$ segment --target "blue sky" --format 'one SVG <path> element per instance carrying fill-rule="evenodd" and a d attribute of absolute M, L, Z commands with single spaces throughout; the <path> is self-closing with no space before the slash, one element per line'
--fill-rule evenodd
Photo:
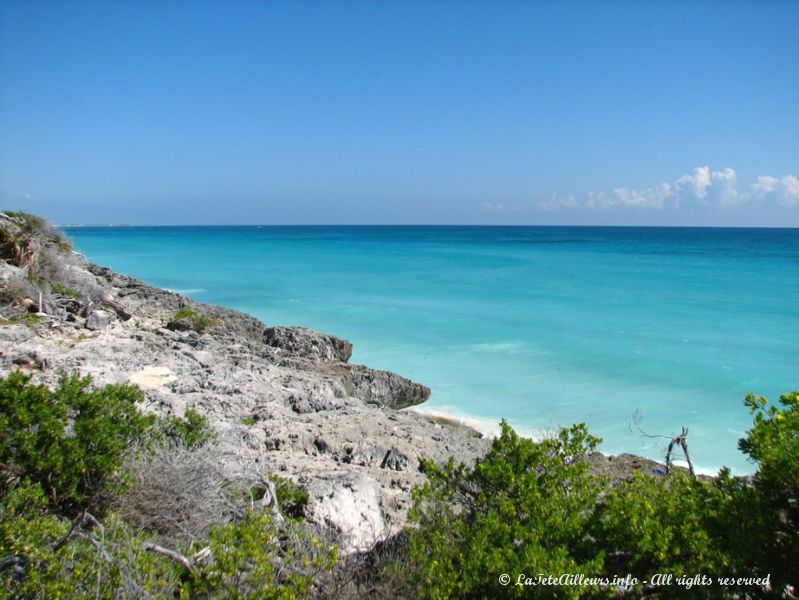
<path fill-rule="evenodd" d="M 0 4 L 0 206 L 34 211 L 61 223 L 194 224 L 253 223 L 799 225 L 799 2 L 601 2 L 203 2 L 39 2 L 6 0 Z"/>

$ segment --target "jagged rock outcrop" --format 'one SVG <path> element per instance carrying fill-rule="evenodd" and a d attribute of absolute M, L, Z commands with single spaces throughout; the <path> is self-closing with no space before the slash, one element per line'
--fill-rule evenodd
<path fill-rule="evenodd" d="M 473 430 L 397 409 L 416 406 L 429 398 L 430 389 L 390 372 L 349 364 L 352 347 L 348 341 L 300 327 L 269 327 L 248 314 L 199 302 L 90 263 L 55 239 L 42 241 L 36 249 L 52 285 L 43 290 L 29 283 L 26 270 L 0 260 L 0 306 L 7 318 L 13 305 L 15 311 L 30 311 L 30 302 L 39 303 L 38 291 L 43 291 L 44 315 L 26 325 L 10 322 L 0 327 L 0 374 L 23 368 L 41 382 L 54 385 L 62 373 L 76 372 L 92 376 L 96 384 L 131 382 L 141 386 L 146 398 L 142 411 L 182 416 L 188 408 L 206 416 L 219 437 L 214 452 L 220 468 L 249 473 L 273 473 L 297 481 L 309 494 L 308 518 L 336 530 L 347 551 L 366 547 L 376 539 L 397 531 L 404 524 L 412 486 L 424 480 L 417 467 L 420 456 L 444 462 L 451 456 L 467 463 L 486 452 L 489 442 Z M 180 309 L 196 312 L 214 323 L 202 331 L 166 329 L 166 325 Z M 0 213 L 0 229 L 18 226 Z"/>
<path fill-rule="evenodd" d="M 352 353 L 352 344 L 347 340 L 324 334 L 302 327 L 287 327 L 277 326 L 267 328 L 264 333 L 264 342 L 268 345 L 281 349 L 292 355 L 317 361 L 332 362 L 348 362 Z"/>
<path fill-rule="evenodd" d="M 431 391 L 428 387 L 410 381 L 392 372 L 374 370 L 355 365 L 349 368 L 354 393 L 366 403 L 396 409 L 401 409 L 421 404 L 429 398 Z"/>

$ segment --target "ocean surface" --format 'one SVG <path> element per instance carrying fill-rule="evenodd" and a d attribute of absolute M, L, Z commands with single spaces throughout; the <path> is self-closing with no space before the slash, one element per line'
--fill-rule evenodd
<path fill-rule="evenodd" d="M 432 387 L 432 398 L 420 408 L 462 418 L 487 430 L 503 417 L 525 434 L 536 434 L 581 421 L 605 440 L 600 449 L 608 453 L 631 452 L 662 459 L 666 441 L 642 437 L 630 425 L 637 410 L 645 431 L 671 435 L 687 425 L 689 448 L 696 466 L 710 472 L 725 464 L 740 474 L 754 469 L 736 447 L 752 420 L 742 402 L 747 391 L 762 394 L 776 402 L 780 393 L 799 388 L 799 229 L 608 228 L 563 227 L 146 227 L 68 228 L 67 233 L 90 260 L 202 301 L 250 312 L 268 324 L 305 325 L 353 341 L 353 361 L 397 372 Z"/>

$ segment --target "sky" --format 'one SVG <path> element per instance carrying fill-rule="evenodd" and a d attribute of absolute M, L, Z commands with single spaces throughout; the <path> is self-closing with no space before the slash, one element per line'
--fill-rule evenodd
<path fill-rule="evenodd" d="M 799 226 L 799 1 L 763 1 L 504 1 L 261 2 L 227 1 L 50 2 L 3 0 L 0 4 L 0 208 L 29 210 L 62 224 L 413 224 Z"/>

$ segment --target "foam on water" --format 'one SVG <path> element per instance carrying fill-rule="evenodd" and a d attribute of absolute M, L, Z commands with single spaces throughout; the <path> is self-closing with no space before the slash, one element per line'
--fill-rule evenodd
<path fill-rule="evenodd" d="M 712 472 L 726 464 L 736 472 L 752 472 L 752 465 L 737 451 L 737 441 L 752 422 L 741 401 L 748 391 L 772 398 L 799 387 L 799 230 L 522 227 L 301 227 L 79 228 L 67 232 L 89 259 L 159 286 L 182 291 L 198 299 L 251 313 L 270 324 L 306 325 L 353 341 L 353 361 L 395 371 L 430 386 L 434 393 L 424 409 L 475 418 L 480 430 L 504 417 L 523 432 L 536 433 L 585 420 L 593 433 L 604 438 L 603 452 L 631 452 L 662 459 L 664 445 L 630 431 L 633 412 L 640 411 L 645 429 L 653 433 L 671 434 L 688 425 L 691 457 Z"/>
<path fill-rule="evenodd" d="M 423 405 L 404 410 L 444 420 L 453 423 L 471 428 L 490 438 L 499 437 L 501 430 L 500 423 L 495 420 L 475 417 L 467 415 L 463 411 L 453 407 L 441 407 L 431 408 Z M 519 435 L 537 440 L 541 439 L 552 433 L 550 432 L 530 429 L 522 425 L 509 423 Z"/>

